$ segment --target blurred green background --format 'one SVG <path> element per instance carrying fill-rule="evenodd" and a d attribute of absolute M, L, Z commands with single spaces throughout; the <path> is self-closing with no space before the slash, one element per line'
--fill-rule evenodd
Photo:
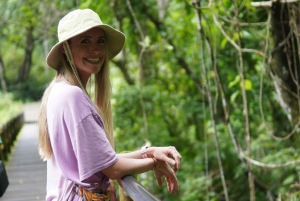
<path fill-rule="evenodd" d="M 113 106 L 116 147 L 117 152 L 135 150 L 146 144 L 154 146 L 176 146 L 183 158 L 181 168 L 177 174 L 181 189 L 175 196 L 168 194 L 166 186 L 159 188 L 156 183 L 152 172 L 138 176 L 138 180 L 154 194 L 162 200 L 239 200 L 300 200 L 299 110 L 299 29 L 300 21 L 298 0 L 286 3 L 271 1 L 269 6 L 257 1 L 241 0 L 206 1 L 194 0 L 188 1 L 174 0 L 22 0 L 0 0 L 0 124 L 4 124 L 11 118 L 20 112 L 23 103 L 40 101 L 45 88 L 56 73 L 46 66 L 45 58 L 51 47 L 57 42 L 56 29 L 59 19 L 71 10 L 78 8 L 90 8 L 97 12 L 103 21 L 122 31 L 126 36 L 126 43 L 124 49 L 111 63 L 111 79 L 113 87 Z"/>

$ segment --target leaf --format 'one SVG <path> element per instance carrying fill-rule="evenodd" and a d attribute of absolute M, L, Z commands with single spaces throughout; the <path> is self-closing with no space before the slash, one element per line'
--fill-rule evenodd
<path fill-rule="evenodd" d="M 150 42 L 151 42 L 150 38 L 147 34 L 147 36 L 145 36 L 144 43 L 146 46 L 146 47 L 150 46 Z"/>
<path fill-rule="evenodd" d="M 144 47 L 149 47 L 150 45 L 150 40 L 149 36 L 145 36 L 144 41 L 140 41 L 139 44 Z"/>
<path fill-rule="evenodd" d="M 241 33 L 242 37 L 245 38 L 249 38 L 253 37 L 250 32 L 246 31 L 247 30 L 242 30 Z"/>
<path fill-rule="evenodd" d="M 175 48 L 171 45 L 165 45 L 165 48 L 168 50 L 173 50 Z"/>
<path fill-rule="evenodd" d="M 233 103 L 234 103 L 236 98 L 240 93 L 240 91 L 237 91 L 233 93 L 230 97 L 230 102 Z"/>
<path fill-rule="evenodd" d="M 283 181 L 283 185 L 289 185 L 293 183 L 295 179 L 295 176 L 294 175 L 290 175 Z"/>
<path fill-rule="evenodd" d="M 224 49 L 228 41 L 226 38 L 224 38 L 221 43 L 221 48 Z"/>
<path fill-rule="evenodd" d="M 245 90 L 250 91 L 254 88 L 252 88 L 252 84 L 251 80 L 247 79 L 246 78 L 244 82 Z"/>
<path fill-rule="evenodd" d="M 238 74 L 235 78 L 235 80 L 229 83 L 228 87 L 231 88 L 240 82 L 240 77 Z"/>

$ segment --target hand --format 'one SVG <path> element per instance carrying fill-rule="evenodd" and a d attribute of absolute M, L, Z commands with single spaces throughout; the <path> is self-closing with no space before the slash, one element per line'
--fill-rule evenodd
<path fill-rule="evenodd" d="M 160 187 L 162 186 L 162 177 L 166 177 L 165 178 L 167 185 L 168 191 L 172 194 L 176 193 L 175 192 L 175 190 L 179 190 L 179 187 L 177 178 L 174 171 L 173 171 L 167 163 L 168 162 L 157 160 L 157 164 L 155 169 L 154 170 L 155 177 L 157 182 Z"/>
<path fill-rule="evenodd" d="M 151 157 L 158 159 L 156 160 L 164 161 L 168 163 L 173 166 L 173 170 L 176 172 L 179 168 L 180 170 L 180 163 L 182 158 L 180 154 L 173 145 L 168 147 L 151 147 L 146 150 L 150 150 L 146 152 L 150 158 Z"/>

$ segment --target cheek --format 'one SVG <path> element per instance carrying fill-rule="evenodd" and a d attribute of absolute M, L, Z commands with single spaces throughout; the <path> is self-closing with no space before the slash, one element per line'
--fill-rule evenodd
<path fill-rule="evenodd" d="M 105 46 L 101 46 L 100 49 L 103 55 L 107 54 L 106 53 L 106 47 Z"/>
<path fill-rule="evenodd" d="M 82 59 L 83 55 L 81 51 L 77 51 L 75 50 L 72 55 L 74 60 L 75 62 L 75 60 L 80 61 Z"/>

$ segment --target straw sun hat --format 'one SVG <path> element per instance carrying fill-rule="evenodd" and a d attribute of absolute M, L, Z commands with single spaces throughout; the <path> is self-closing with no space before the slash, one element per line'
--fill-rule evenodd
<path fill-rule="evenodd" d="M 113 58 L 121 51 L 124 45 L 125 41 L 125 35 L 121 32 L 102 22 L 97 13 L 89 9 L 82 10 L 78 9 L 73 11 L 69 13 L 61 19 L 58 25 L 58 36 L 59 42 L 53 46 L 48 55 L 46 59 L 47 65 L 52 68 L 56 70 L 61 64 L 62 66 L 63 55 L 60 48 L 63 43 L 69 39 L 91 29 L 91 28 L 98 27 L 102 28 L 105 32 L 106 38 L 106 42 L 108 58 L 111 60 Z"/>

